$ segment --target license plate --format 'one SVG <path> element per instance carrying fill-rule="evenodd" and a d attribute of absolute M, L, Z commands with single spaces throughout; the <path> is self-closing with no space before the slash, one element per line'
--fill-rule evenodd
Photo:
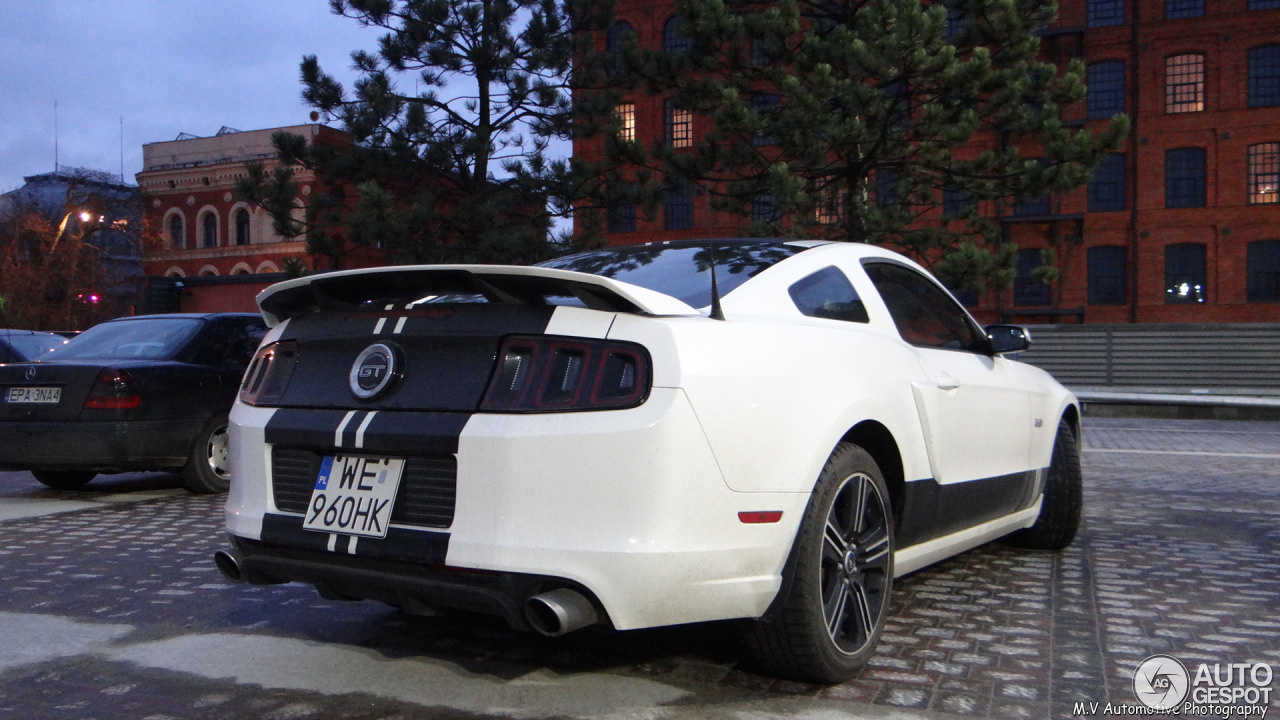
<path fill-rule="evenodd" d="M 60 402 L 61 387 L 49 387 L 10 387 L 5 396 L 5 402 L 19 404 L 56 404 Z"/>
<path fill-rule="evenodd" d="M 405 460 L 401 458 L 393 458 L 359 455 L 324 456 L 303 526 L 306 530 L 379 538 L 386 536 Z"/>

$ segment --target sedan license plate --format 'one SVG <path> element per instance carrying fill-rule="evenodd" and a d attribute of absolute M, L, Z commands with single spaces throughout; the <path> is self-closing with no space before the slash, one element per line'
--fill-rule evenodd
<path fill-rule="evenodd" d="M 5 402 L 16 404 L 56 404 L 60 403 L 61 387 L 10 387 L 5 396 Z"/>
<path fill-rule="evenodd" d="M 379 538 L 386 536 L 405 460 L 401 458 L 390 458 L 360 455 L 324 456 L 303 526 L 306 530 Z"/>

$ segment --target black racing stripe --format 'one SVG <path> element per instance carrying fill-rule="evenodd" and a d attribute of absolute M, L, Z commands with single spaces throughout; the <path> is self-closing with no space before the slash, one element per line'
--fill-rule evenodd
<path fill-rule="evenodd" d="M 416 410 L 470 412 L 476 409 L 487 386 L 503 337 L 513 334 L 545 334 L 555 307 L 472 303 L 407 308 L 401 302 L 392 309 L 362 306 L 341 312 L 319 312 L 291 319 L 280 338 L 297 342 L 290 379 L 278 403 L 285 407 L 335 408 L 346 407 L 375 410 Z M 374 398 L 357 400 L 350 387 L 349 375 L 360 354 L 374 343 L 390 345 L 396 358 L 392 382 Z"/>
<path fill-rule="evenodd" d="M 346 410 L 293 409 L 281 408 L 274 413 L 264 429 L 266 443 L 272 445 L 283 445 L 318 448 L 333 448 L 335 432 L 347 414 Z M 363 413 L 358 413 L 348 425 L 344 434 L 344 440 L 352 435 L 362 419 Z"/>
<path fill-rule="evenodd" d="M 355 438 L 360 425 L 369 417 L 369 411 L 357 411 L 343 430 L 341 450 L 365 453 L 405 455 L 448 455 L 457 453 L 460 434 L 470 417 L 468 413 L 378 411 L 366 427 L 362 448 L 355 448 Z M 265 442 L 271 445 L 318 450 L 335 449 L 335 433 L 348 411 L 281 408 L 274 413 L 265 428 Z"/>
<path fill-rule="evenodd" d="M 902 514 L 897 531 L 897 544 L 900 549 L 941 537 L 1025 509 L 1035 501 L 1037 471 L 1032 470 L 995 477 L 950 484 L 940 484 L 933 478 L 905 483 Z"/>
<path fill-rule="evenodd" d="M 356 556 L 404 561 L 428 565 L 444 565 L 447 554 L 450 534 L 443 532 L 411 530 L 392 526 L 384 539 L 361 537 L 356 541 Z M 327 552 L 330 534 L 303 529 L 303 516 L 268 514 L 264 516 L 261 540 L 264 544 Z M 348 556 L 352 536 L 339 535 L 334 553 Z"/>
<path fill-rule="evenodd" d="M 472 415 L 466 413 L 379 412 L 371 421 L 365 432 L 362 452 L 389 453 L 400 455 L 437 455 L 457 453 L 460 434 Z"/>

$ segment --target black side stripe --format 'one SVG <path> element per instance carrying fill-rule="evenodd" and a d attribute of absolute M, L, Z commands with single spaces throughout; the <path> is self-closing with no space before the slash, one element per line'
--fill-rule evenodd
<path fill-rule="evenodd" d="M 941 484 L 932 478 L 905 483 L 902 511 L 897 530 L 898 548 L 903 548 L 950 534 L 974 525 L 1008 515 L 1031 506 L 1039 496 L 1042 477 L 1047 477 L 1046 468 L 957 483 Z"/>

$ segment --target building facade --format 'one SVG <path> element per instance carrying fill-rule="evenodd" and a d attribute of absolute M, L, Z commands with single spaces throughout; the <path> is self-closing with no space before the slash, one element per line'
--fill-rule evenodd
<path fill-rule="evenodd" d="M 1018 276 L 1011 291 L 964 299 L 982 319 L 1007 318 L 1027 322 L 1280 322 L 1280 0 L 1061 0 L 1058 22 L 1042 32 L 1044 57 L 1061 62 L 1080 57 L 1087 66 L 1088 100 L 1064 111 L 1064 121 L 1098 130 L 1116 113 L 1128 114 L 1132 128 L 1123 148 L 1105 158 L 1087 187 L 1051 196 L 998 218 L 1006 238 L 1019 245 Z M 610 212 L 607 241 L 612 244 L 737 234 L 750 220 L 717 212 L 694 198 L 674 197 L 653 220 L 637 217 L 634 209 Z M 669 107 L 663 97 L 636 92 L 629 94 L 617 109 L 624 138 L 678 143 L 685 133 L 697 137 L 706 119 Z M 618 0 L 615 32 L 633 32 L 642 47 L 662 49 L 676 17 L 671 0 Z M 1051 286 L 1036 282 L 1031 275 L 1045 246 L 1054 248 L 1061 276 Z M 601 153 L 599 139 L 577 141 L 574 153 L 589 160 Z"/>
<path fill-rule="evenodd" d="M 269 284 L 280 280 L 287 261 L 297 261 L 305 271 L 327 270 L 323 259 L 308 255 L 305 238 L 285 238 L 275 233 L 270 214 L 238 197 L 233 185 L 246 174 L 245 162 L 261 161 L 269 172 L 278 161 L 270 136 L 283 130 L 306 138 L 308 143 L 349 143 L 347 134 L 320 124 L 305 125 L 239 132 L 225 127 L 212 137 L 197 137 L 184 133 L 174 140 L 143 145 L 143 170 L 135 176 L 143 194 L 145 218 L 158 237 L 143 255 L 144 274 L 153 278 L 152 306 L 156 309 L 181 309 L 185 311 L 255 311 L 254 295 Z M 298 214 L 301 219 L 309 195 L 319 187 L 313 171 L 295 167 Z M 172 302 L 166 302 L 166 293 L 173 293 Z"/>

